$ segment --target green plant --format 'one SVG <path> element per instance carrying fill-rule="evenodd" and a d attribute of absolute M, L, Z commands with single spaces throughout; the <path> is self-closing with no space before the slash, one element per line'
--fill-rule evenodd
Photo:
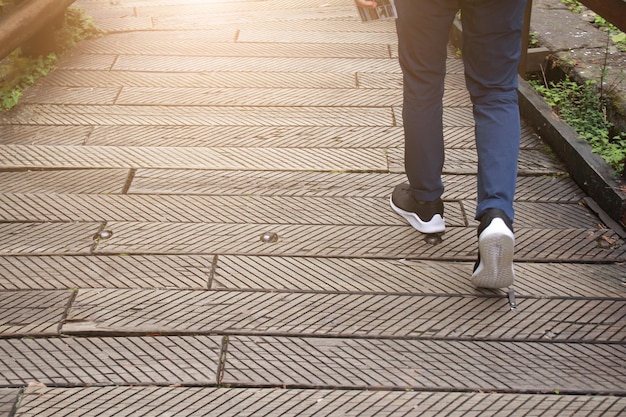
<path fill-rule="evenodd" d="M 615 26 L 607 21 L 603 18 L 597 14 L 594 19 L 594 24 L 595 26 L 607 31 L 607 33 L 613 43 L 622 51 L 626 51 L 626 33 L 622 32 Z"/>
<path fill-rule="evenodd" d="M 45 56 L 31 57 L 25 56 L 19 48 L 0 62 L 0 110 L 9 110 L 18 103 L 24 89 L 35 83 L 37 79 L 48 74 L 54 67 L 59 57 L 76 46 L 76 44 L 82 40 L 99 36 L 102 32 L 96 27 L 91 18 L 85 15 L 83 10 L 79 8 L 68 8 L 65 13 L 62 26 L 54 34 L 56 47 L 55 51 Z M 7 2 L 1 0 L 0 6 L 3 11 Z"/>
<path fill-rule="evenodd" d="M 528 47 L 533 48 L 538 46 L 539 45 L 539 41 L 537 38 L 537 33 L 536 31 L 532 31 L 529 33 L 528 46 Z"/>
<path fill-rule="evenodd" d="M 575 0 L 561 0 L 561 3 L 565 4 L 569 10 L 575 12 L 575 13 L 579 13 L 583 11 L 584 7 L 579 1 Z"/>
<path fill-rule="evenodd" d="M 53 67 L 57 59 L 54 54 L 44 57 L 32 58 L 22 57 L 19 50 L 14 52 L 7 58 L 6 63 L 0 66 L 0 79 L 2 82 L 0 89 L 0 105 L 2 109 L 9 109 L 15 106 L 18 102 L 22 94 L 23 89 L 33 84 L 40 77 L 48 73 Z"/>
<path fill-rule="evenodd" d="M 620 174 L 626 155 L 626 132 L 612 132 L 613 125 L 606 117 L 606 104 L 603 97 L 599 95 L 594 81 L 589 80 L 582 85 L 568 79 L 564 79 L 556 83 L 542 84 L 536 81 L 530 81 L 531 85 L 539 92 L 560 117 L 574 129 L 580 137 L 586 140 L 591 146 L 594 152 L 599 154 L 603 158 Z"/>
<path fill-rule="evenodd" d="M 104 32 L 98 29 L 93 20 L 90 16 L 86 15 L 83 9 L 74 7 L 66 9 L 65 18 L 65 23 L 56 35 L 62 52 L 66 52 L 76 46 L 80 41 L 101 36 Z"/>

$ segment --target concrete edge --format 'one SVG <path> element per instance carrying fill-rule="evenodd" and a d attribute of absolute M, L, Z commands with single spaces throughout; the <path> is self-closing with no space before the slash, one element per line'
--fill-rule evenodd
<path fill-rule="evenodd" d="M 535 132 L 539 133 L 563 163 L 574 181 L 587 195 L 591 197 L 608 216 L 622 226 L 626 228 L 626 193 L 624 185 L 618 181 L 616 172 L 598 155 L 593 153 L 590 145 L 583 139 L 566 123 L 559 119 L 552 109 L 538 93 L 531 87 L 527 81 L 520 77 L 519 82 L 518 95 L 521 116 Z M 456 19 L 450 34 L 450 41 L 457 48 L 461 47 L 462 32 L 461 23 Z"/>
<path fill-rule="evenodd" d="M 583 139 L 566 123 L 559 119 L 552 109 L 538 93 L 524 80 L 520 79 L 518 93 L 520 112 L 525 121 L 541 136 L 565 165 L 571 177 L 584 192 L 597 202 L 601 209 L 605 211 L 610 218 L 626 226 L 626 192 L 622 191 L 621 185 L 616 178 L 617 174 L 601 157 L 592 152 L 591 146 Z"/>

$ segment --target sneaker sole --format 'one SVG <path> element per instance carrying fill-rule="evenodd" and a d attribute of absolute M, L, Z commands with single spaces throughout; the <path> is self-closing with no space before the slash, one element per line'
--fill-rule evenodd
<path fill-rule="evenodd" d="M 480 262 L 476 270 L 471 277 L 472 284 L 481 288 L 505 288 L 511 286 L 514 281 L 514 269 L 513 265 L 514 245 L 514 235 L 501 219 L 496 218 L 492 222 L 481 234 L 479 240 Z"/>
<path fill-rule="evenodd" d="M 422 221 L 416 214 L 411 212 L 407 212 L 394 205 L 391 197 L 389 200 L 391 207 L 394 211 L 405 219 L 411 226 L 417 230 L 422 233 L 428 234 L 444 232 L 445 230 L 445 222 L 442 216 L 436 213 L 431 220 L 427 222 Z"/>

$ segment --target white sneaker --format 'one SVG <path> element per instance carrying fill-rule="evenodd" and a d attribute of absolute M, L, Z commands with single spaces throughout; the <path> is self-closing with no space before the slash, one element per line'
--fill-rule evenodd
<path fill-rule="evenodd" d="M 402 217 L 414 228 L 422 233 L 429 234 L 440 233 L 445 231 L 445 221 L 443 217 L 443 212 L 444 208 L 443 203 L 440 198 L 434 201 L 418 201 L 413 198 L 410 192 L 410 187 L 408 183 L 401 183 L 394 188 L 390 201 L 390 205 L 393 210 Z"/>
<path fill-rule="evenodd" d="M 484 288 L 505 288 L 511 286 L 514 281 L 514 269 L 513 262 L 515 241 L 511 223 L 507 216 L 501 210 L 495 209 L 490 209 L 481 217 L 481 224 L 479 228 L 478 246 L 479 250 L 479 258 L 475 266 L 474 271 L 471 277 L 471 281 L 474 286 Z"/>

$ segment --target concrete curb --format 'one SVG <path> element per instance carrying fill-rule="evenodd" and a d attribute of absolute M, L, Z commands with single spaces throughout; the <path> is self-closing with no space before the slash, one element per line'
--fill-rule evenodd
<path fill-rule="evenodd" d="M 575 132 L 571 127 L 556 116 L 552 109 L 538 93 L 520 76 L 518 93 L 521 116 L 546 142 L 564 164 L 571 177 L 582 190 L 589 195 L 610 218 L 626 227 L 626 187 L 618 181 L 616 172 L 599 156 L 593 153 L 590 145 Z M 450 41 L 457 47 L 461 46 L 462 32 L 461 24 L 458 20 L 454 23 L 450 36 Z"/>
<path fill-rule="evenodd" d="M 524 80 L 520 78 L 519 93 L 520 114 L 528 123 L 546 142 L 565 165 L 572 178 L 582 190 L 595 200 L 601 208 L 614 220 L 626 226 L 626 193 L 621 189 L 622 185 L 615 179 L 617 175 L 613 169 L 599 156 L 593 153 L 591 146 L 574 131 L 571 127 L 556 116 L 552 109 L 538 93 Z"/>

